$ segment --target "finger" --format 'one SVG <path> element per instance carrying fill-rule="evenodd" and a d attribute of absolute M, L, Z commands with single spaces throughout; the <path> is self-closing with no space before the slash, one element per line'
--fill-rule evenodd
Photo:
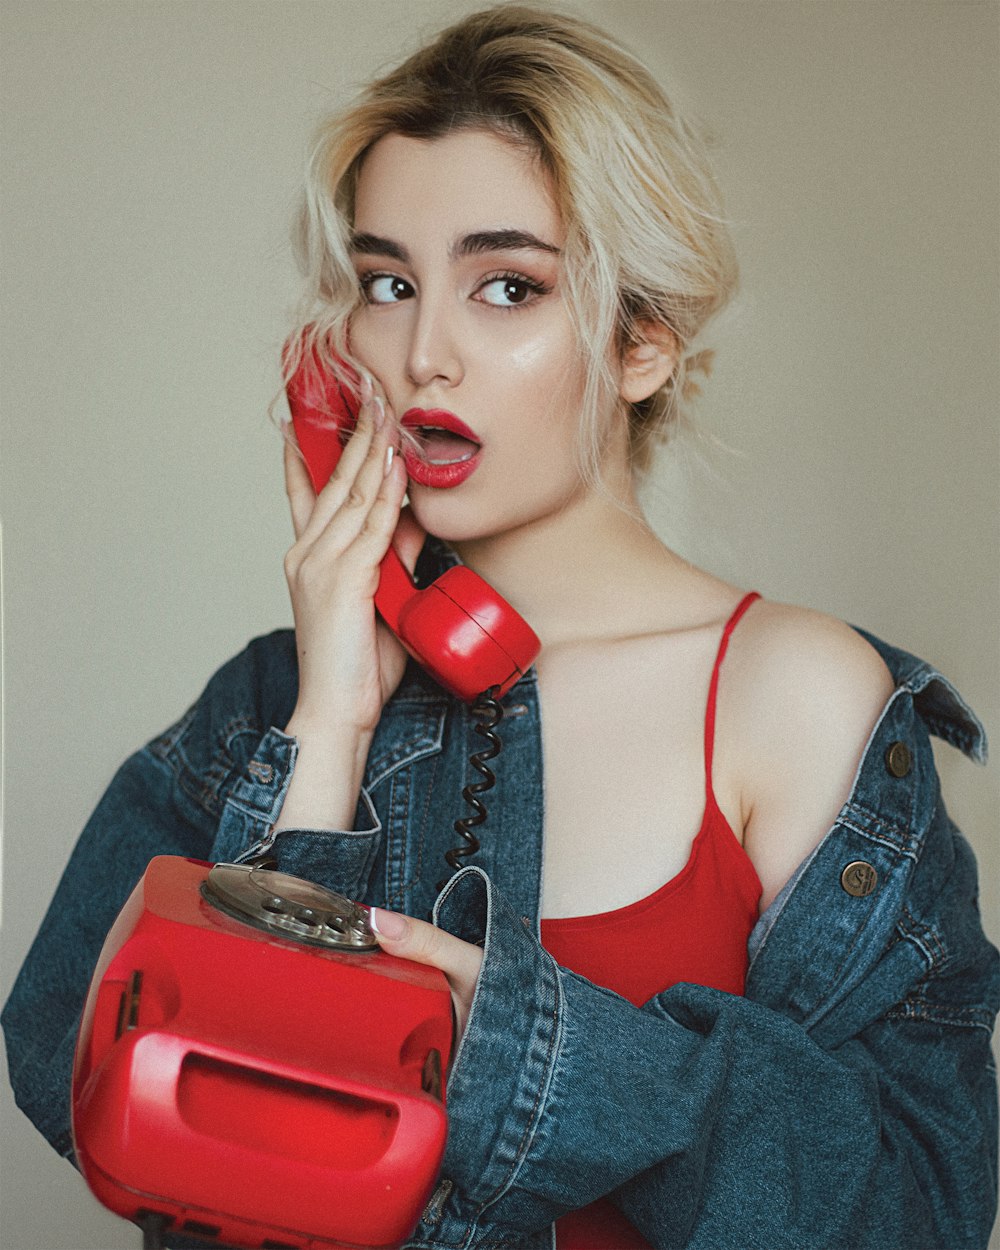
<path fill-rule="evenodd" d="M 317 495 L 315 507 L 304 535 L 307 542 L 313 541 L 351 496 L 359 473 L 371 454 L 377 432 L 372 410 L 373 404 L 361 408 L 356 426 L 349 436 L 329 478 Z"/>
<path fill-rule="evenodd" d="M 403 465 L 393 458 L 385 470 L 374 498 L 359 529 L 355 540 L 359 553 L 364 560 L 380 563 L 386 554 L 393 540 L 408 483 Z"/>
<path fill-rule="evenodd" d="M 367 455 L 337 511 L 325 519 L 322 529 L 316 534 L 316 524 L 310 520 L 310 531 L 306 536 L 318 553 L 330 557 L 344 552 L 360 539 L 359 554 L 363 560 L 378 562 L 385 554 L 402 502 L 405 486 L 393 472 L 385 473 L 390 444 L 387 432 L 380 430 L 373 438 Z"/>
<path fill-rule="evenodd" d="M 314 508 L 316 497 L 307 468 L 297 447 L 290 437 L 286 437 L 284 448 L 284 465 L 286 492 L 289 500 L 293 528 L 297 540 L 300 537 L 306 526 Z"/>
<path fill-rule="evenodd" d="M 365 457 L 358 466 L 353 485 L 357 494 L 370 504 L 375 499 L 382 487 L 395 453 L 395 429 L 386 418 L 384 407 L 378 398 L 372 404 L 377 410 L 378 425 L 374 429 Z M 391 446 L 394 453 L 388 452 Z"/>
<path fill-rule="evenodd" d="M 343 450 L 330 478 L 331 482 L 345 479 L 350 480 L 357 472 L 363 462 L 368 450 L 370 443 L 378 428 L 374 403 L 372 402 L 360 406 L 353 428 L 340 431 Z"/>
<path fill-rule="evenodd" d="M 395 912 L 372 908 L 370 912 L 370 923 L 381 947 L 389 953 L 428 966 L 436 967 L 446 975 L 453 989 L 463 997 L 470 997 L 482 966 L 483 950 L 472 945 L 426 922 Z"/>

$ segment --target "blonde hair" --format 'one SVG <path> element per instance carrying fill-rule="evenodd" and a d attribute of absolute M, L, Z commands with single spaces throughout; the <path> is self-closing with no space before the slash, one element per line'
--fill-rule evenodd
<path fill-rule="evenodd" d="M 564 254 L 567 302 L 587 369 L 581 426 L 581 470 L 589 481 L 600 481 L 601 437 L 599 414 L 617 398 L 613 360 L 631 344 L 642 341 L 646 323 L 666 325 L 678 340 L 678 363 L 663 389 L 628 410 L 632 466 L 646 468 L 655 442 L 675 423 L 692 391 L 691 372 L 706 368 L 710 353 L 690 351 L 695 338 L 736 289 L 737 267 L 718 192 L 701 140 L 641 63 L 603 32 L 582 20 L 551 11 L 505 3 L 459 20 L 391 72 L 371 83 L 351 107 L 323 124 L 313 145 L 295 239 L 297 256 L 307 283 L 299 320 L 304 345 L 332 367 L 331 350 L 346 357 L 348 321 L 360 298 L 349 251 L 357 180 L 366 152 L 387 133 L 430 140 L 461 129 L 483 129 L 522 146 L 535 156 L 549 175 L 567 235 Z"/>

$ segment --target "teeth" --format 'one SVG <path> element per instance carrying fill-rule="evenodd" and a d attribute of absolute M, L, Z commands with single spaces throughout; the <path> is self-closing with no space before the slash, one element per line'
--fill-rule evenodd
<path fill-rule="evenodd" d="M 441 459 L 435 458 L 425 458 L 427 464 L 437 466 L 441 466 L 464 462 L 471 458 L 474 453 L 471 449 L 468 453 L 452 458 L 445 458 Z"/>
<path fill-rule="evenodd" d="M 424 445 L 421 457 L 431 466 L 446 466 L 465 462 L 474 456 L 478 449 L 478 444 L 455 433 L 447 428 L 428 425 L 414 427 L 416 435 Z M 460 453 L 452 456 L 436 457 L 427 454 L 428 450 L 426 444 L 441 436 L 450 440 L 455 439 L 464 445 Z"/>

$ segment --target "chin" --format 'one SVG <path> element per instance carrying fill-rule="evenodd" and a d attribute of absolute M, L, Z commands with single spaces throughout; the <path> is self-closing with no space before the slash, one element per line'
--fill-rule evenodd
<path fill-rule="evenodd" d="M 469 493 L 456 489 L 447 491 L 418 486 L 411 483 L 408 494 L 413 515 L 427 532 L 449 543 L 460 543 L 491 537 L 519 524 L 519 520 L 480 500 L 474 500 Z"/>
<path fill-rule="evenodd" d="M 430 534 L 448 543 L 456 544 L 492 536 L 497 532 L 495 520 L 485 525 L 480 517 L 469 515 L 462 516 L 460 510 L 435 506 L 434 500 L 428 504 L 414 497 L 415 491 L 410 497 L 410 504 L 413 514 L 422 527 Z"/>
<path fill-rule="evenodd" d="M 579 496 L 579 486 L 557 497 L 519 502 L 511 499 L 509 492 L 504 492 L 505 497 L 491 502 L 480 497 L 475 499 L 461 491 L 436 491 L 418 487 L 411 488 L 409 499 L 414 516 L 427 532 L 446 542 L 455 545 L 493 539 L 522 530 L 525 537 L 534 526 L 543 526 L 554 518 L 563 516 Z"/>

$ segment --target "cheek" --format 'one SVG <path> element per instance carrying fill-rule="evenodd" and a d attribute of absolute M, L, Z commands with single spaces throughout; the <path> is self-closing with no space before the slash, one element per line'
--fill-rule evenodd
<path fill-rule="evenodd" d="M 583 379 L 563 355 L 554 361 L 538 359 L 529 367 L 525 361 L 515 359 L 505 363 L 511 384 L 511 398 L 523 412 L 525 422 L 531 426 L 533 436 L 539 445 L 563 447 L 576 440 L 580 424 L 584 386 Z"/>
<path fill-rule="evenodd" d="M 545 326 L 529 336 L 520 335 L 505 342 L 494 343 L 485 364 L 498 379 L 504 378 L 508 388 L 526 398 L 533 409 L 545 408 L 561 421 L 571 414 L 574 420 L 578 415 L 585 386 L 586 372 L 571 331 L 565 325 Z"/>
<path fill-rule="evenodd" d="M 369 362 L 368 337 L 361 309 L 349 318 L 347 329 L 347 344 L 351 355 L 366 367 L 370 367 Z"/>
<path fill-rule="evenodd" d="M 348 341 L 352 355 L 380 381 L 388 381 L 388 374 L 394 363 L 393 338 L 386 318 L 381 319 L 363 306 L 351 318 L 348 335 Z"/>
<path fill-rule="evenodd" d="M 507 313 L 506 318 L 507 324 L 493 333 L 491 347 L 494 357 L 502 360 L 505 369 L 528 380 L 547 378 L 570 371 L 579 366 L 579 355 L 573 333 L 565 317 L 560 315 L 535 318 L 530 328 L 519 320 L 519 313 Z"/>
<path fill-rule="evenodd" d="M 557 364 L 565 362 L 565 356 L 553 351 L 553 347 L 543 335 L 515 345 L 504 354 L 504 367 L 510 370 L 513 374 L 522 376 L 530 380 L 534 379 L 537 375 L 551 372 Z"/>

